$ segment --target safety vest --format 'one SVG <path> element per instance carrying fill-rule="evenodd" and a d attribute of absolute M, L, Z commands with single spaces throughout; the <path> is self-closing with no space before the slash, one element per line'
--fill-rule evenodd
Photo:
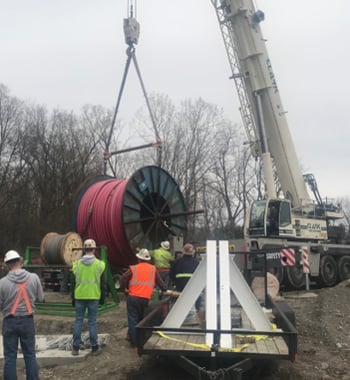
<path fill-rule="evenodd" d="M 132 271 L 132 276 L 129 282 L 129 295 L 149 299 L 151 299 L 153 290 L 155 283 L 156 270 L 155 266 L 147 263 L 140 263 L 130 267 L 131 273 Z"/>
<path fill-rule="evenodd" d="M 78 300 L 80 299 L 87 300 L 99 300 L 101 296 L 100 279 L 103 272 L 105 268 L 105 263 L 100 260 L 96 259 L 91 265 L 86 265 L 78 261 L 74 262 L 72 270 L 75 276 L 75 285 L 74 298 Z"/>
<path fill-rule="evenodd" d="M 157 269 L 164 268 L 165 270 L 165 268 L 169 269 L 171 264 L 171 261 L 174 261 L 170 252 L 162 248 L 159 248 L 150 253 L 154 261 L 154 263 Z"/>
<path fill-rule="evenodd" d="M 26 287 L 28 282 L 28 280 L 24 281 L 26 282 L 21 283 L 17 283 L 18 292 L 16 297 L 13 303 L 10 311 L 10 315 L 15 315 L 16 312 L 19 304 L 22 299 L 24 302 L 29 315 L 33 314 L 33 310 L 29 297 Z"/>

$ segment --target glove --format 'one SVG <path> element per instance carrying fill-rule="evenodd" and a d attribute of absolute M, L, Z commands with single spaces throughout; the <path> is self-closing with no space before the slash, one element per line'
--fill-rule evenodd
<path fill-rule="evenodd" d="M 103 297 L 102 296 L 99 300 L 99 305 L 103 305 L 105 302 L 105 298 Z"/>
<path fill-rule="evenodd" d="M 75 307 L 75 299 L 72 299 L 72 306 Z"/>

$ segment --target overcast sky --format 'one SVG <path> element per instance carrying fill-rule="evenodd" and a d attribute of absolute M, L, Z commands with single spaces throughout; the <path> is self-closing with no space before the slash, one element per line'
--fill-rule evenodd
<path fill-rule="evenodd" d="M 306 171 L 314 173 L 322 197 L 337 197 L 350 196 L 350 151 L 349 147 L 350 75 L 349 65 L 350 59 L 350 0 L 257 0 L 256 5 L 266 13 L 262 28 L 284 107 L 288 111 L 287 118 L 301 164 Z M 14 96 L 53 108 L 79 111 L 84 104 L 91 104 L 114 108 L 126 60 L 123 21 L 127 14 L 127 0 L 0 0 L 0 82 L 7 86 Z M 167 95 L 175 102 L 188 98 L 202 98 L 223 108 L 227 117 L 241 124 L 238 100 L 233 82 L 229 80 L 230 70 L 215 12 L 210 0 L 137 0 L 137 18 L 141 25 L 141 34 L 136 53 L 147 91 Z M 119 116 L 128 119 L 141 106 L 145 106 L 138 81 L 131 66 Z"/>

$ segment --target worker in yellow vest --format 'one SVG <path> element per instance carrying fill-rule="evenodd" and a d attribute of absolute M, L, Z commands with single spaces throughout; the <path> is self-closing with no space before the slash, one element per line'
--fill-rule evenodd
<path fill-rule="evenodd" d="M 121 286 L 127 295 L 127 309 L 128 331 L 128 335 L 131 345 L 135 348 L 137 343 L 136 338 L 136 325 L 144 318 L 144 314 L 147 307 L 152 296 L 153 290 L 156 284 L 164 293 L 167 289 L 155 267 L 155 266 L 150 263 L 151 257 L 147 249 L 141 249 L 136 255 L 138 260 L 138 264 L 130 266 L 128 270 L 123 275 L 121 279 Z"/>
<path fill-rule="evenodd" d="M 169 272 L 171 265 L 174 260 L 173 256 L 170 251 L 170 242 L 168 241 L 162 241 L 159 248 L 149 252 L 157 269 L 164 283 L 168 288 L 169 286 Z"/>
<path fill-rule="evenodd" d="M 105 285 L 105 263 L 95 257 L 96 244 L 93 239 L 87 239 L 84 243 L 84 255 L 77 261 L 73 262 L 72 271 L 74 276 L 72 286 L 72 303 L 75 308 L 75 320 L 73 330 L 73 344 L 72 355 L 78 355 L 81 342 L 81 333 L 85 312 L 87 309 L 88 319 L 89 336 L 92 354 L 95 355 L 99 353 L 98 336 L 97 321 L 98 305 L 103 304 L 106 292 Z"/>

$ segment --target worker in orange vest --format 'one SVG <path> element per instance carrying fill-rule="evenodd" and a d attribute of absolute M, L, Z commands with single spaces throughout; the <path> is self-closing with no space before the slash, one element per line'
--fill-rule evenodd
<path fill-rule="evenodd" d="M 4 318 L 2 326 L 4 357 L 4 379 L 13 380 L 17 379 L 16 361 L 18 349 L 18 343 L 20 343 L 25 363 L 27 380 L 39 380 L 39 371 L 36 358 L 35 343 L 35 327 L 33 318 L 35 302 L 44 302 L 44 295 L 40 279 L 37 274 L 29 272 L 21 268 L 23 259 L 16 251 L 10 250 L 5 254 L 4 261 L 9 270 L 8 275 L 0 280 L 0 308 Z"/>
<path fill-rule="evenodd" d="M 130 342 L 133 347 L 136 347 L 136 325 L 144 318 L 145 310 L 147 307 L 152 296 L 153 290 L 156 284 L 164 293 L 167 289 L 165 285 L 156 269 L 156 267 L 150 263 L 151 257 L 147 249 L 142 249 L 135 255 L 138 259 L 138 264 L 130 266 L 128 270 L 123 275 L 121 279 L 121 286 L 127 295 L 127 308 L 128 330 L 128 335 Z"/>

